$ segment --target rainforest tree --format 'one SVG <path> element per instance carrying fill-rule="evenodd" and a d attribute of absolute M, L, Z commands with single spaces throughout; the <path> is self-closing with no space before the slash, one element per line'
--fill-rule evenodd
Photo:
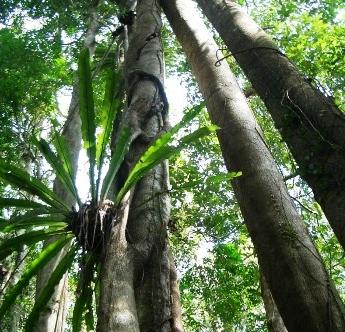
<path fill-rule="evenodd" d="M 344 176 L 345 156 L 344 149 L 345 117 L 343 113 L 331 98 L 313 84 L 312 78 L 308 80 L 279 49 L 271 40 L 266 33 L 255 24 L 239 7 L 234 1 L 218 0 L 214 1 L 200 0 L 198 2 L 218 31 L 229 49 L 242 68 L 252 84 L 255 90 L 263 100 L 283 137 L 300 167 L 299 172 L 313 190 L 316 199 L 323 209 L 341 245 L 345 248 L 345 232 L 344 211 L 345 205 L 344 186 L 345 180 Z"/>
<path fill-rule="evenodd" d="M 218 47 L 207 34 L 207 30 L 200 20 L 196 21 L 197 14 L 192 15 L 195 20 L 189 19 L 181 13 L 194 12 L 186 0 L 163 2 L 167 16 L 190 61 L 211 118 L 219 127 L 218 135 L 225 163 L 229 171 L 241 171 L 242 175 L 233 181 L 234 190 L 247 226 L 258 255 L 259 262 L 269 283 L 274 298 L 289 330 L 296 331 L 303 325 L 304 329 L 310 331 L 319 330 L 328 330 L 330 325 L 340 330 L 344 320 L 342 303 L 336 294 L 334 305 L 338 308 L 333 320 L 329 315 L 330 290 L 328 289 L 329 281 L 322 285 L 322 281 L 327 279 L 322 263 L 299 218 L 288 195 L 282 179 L 267 148 L 260 129 L 247 105 L 244 97 L 227 65 L 214 66 Z M 311 277 L 321 289 L 316 292 L 311 280 L 301 281 Z M 303 266 L 314 273 L 301 275 L 302 266 Z M 322 311 L 325 315 L 319 322 L 315 321 Z M 319 294 L 312 305 L 312 294 Z M 294 236 L 286 237 L 287 228 Z M 316 303 L 323 297 L 324 304 Z M 296 304 L 292 306 L 292 298 L 296 299 Z M 287 271 L 292 271 L 291 275 L 287 278 Z M 294 308 L 298 308 L 295 313 L 290 312 Z M 292 261 L 291 257 L 301 257 Z M 287 306 L 286 298 L 291 298 Z M 311 310 L 317 309 L 319 315 Z M 318 264 L 319 271 L 314 270 Z M 309 291 L 304 285 L 310 286 Z M 291 241 L 297 241 L 294 246 Z M 283 290 L 285 294 L 278 294 Z M 305 252 L 298 253 L 299 249 Z M 323 289 L 324 295 L 320 296 Z M 308 303 L 302 303 L 307 299 Z"/>
<path fill-rule="evenodd" d="M 342 176 L 330 169 L 342 170 L 342 150 L 333 136 L 342 130 L 342 108 L 334 105 L 343 99 L 340 60 L 335 42 L 341 49 L 341 6 L 335 1 L 328 5 L 309 2 L 246 1 L 247 8 L 279 42 L 280 50 L 253 24 L 240 25 L 251 20 L 231 1 L 197 1 L 232 52 L 232 57 L 221 54 L 222 41 L 206 27 L 191 0 L 94 1 L 63 4 L 55 2 L 10 1 L 4 2 L 0 18 L 5 25 L 0 32 L 2 47 L 0 71 L 6 79 L 1 83 L 2 132 L 0 169 L 3 215 L 0 226 L 1 292 L 0 317 L 10 312 L 16 324 L 10 324 L 10 318 L 2 321 L 2 330 L 51 331 L 94 329 L 101 331 L 197 331 L 232 330 L 264 331 L 265 327 L 264 308 L 260 293 L 260 278 L 269 330 L 342 331 L 344 327 L 343 288 L 343 254 L 305 180 L 311 187 L 337 236 L 341 241 Z M 165 89 L 166 71 L 188 87 L 188 109 L 180 122 L 173 126 L 169 123 L 168 110 L 174 113 L 174 96 L 168 101 Z M 81 185 L 75 177 L 81 140 L 86 153 L 89 187 L 86 199 L 81 198 Z M 70 87 L 72 96 L 68 110 L 61 112 L 57 103 L 63 85 Z M 316 77 L 311 85 L 291 64 L 282 50 L 308 75 Z M 10 55 L 12 45 L 30 61 L 22 63 Z M 34 177 L 23 169 L 29 155 Z M 303 58 L 297 50 L 302 41 L 306 44 Z M 277 132 L 266 113 L 267 109 L 281 133 Z M 326 90 L 315 86 L 316 79 L 327 85 Z M 181 278 L 182 312 L 177 279 Z M 170 24 L 162 20 L 161 5 Z M 332 50 L 325 51 L 323 46 L 326 39 Z M 270 74 L 277 61 L 283 65 Z M 302 24 L 310 24 L 311 33 L 305 30 Z M 29 20 L 39 27 L 27 28 Z"/>

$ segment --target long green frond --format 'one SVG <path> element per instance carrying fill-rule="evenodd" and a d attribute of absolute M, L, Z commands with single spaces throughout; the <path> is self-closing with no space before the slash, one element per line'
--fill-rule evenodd
<path fill-rule="evenodd" d="M 59 216 L 62 215 L 66 216 L 67 213 L 68 216 L 68 212 L 66 213 L 66 210 L 57 209 L 48 207 L 42 207 L 44 208 L 39 207 L 41 208 L 36 208 L 29 210 L 24 214 L 13 216 L 10 218 L 11 222 L 17 222 L 21 221 L 30 220 L 37 217 L 44 216 L 52 216 L 55 221 L 55 216 Z"/>
<path fill-rule="evenodd" d="M 68 175 L 70 179 L 70 181 L 73 187 L 74 195 L 75 198 L 76 197 L 79 207 L 82 204 L 78 194 L 78 191 L 75 182 L 75 178 L 76 170 L 74 170 L 74 168 L 72 164 L 72 159 L 67 145 L 64 137 L 58 133 L 56 129 L 55 130 L 56 125 L 54 125 L 54 129 L 53 142 L 58 156 L 62 163 L 62 165 L 65 171 Z"/>
<path fill-rule="evenodd" d="M 64 165 L 63 161 L 61 160 L 60 156 L 55 155 L 55 154 L 51 149 L 48 143 L 43 139 L 38 140 L 35 138 L 33 138 L 33 142 L 40 151 L 55 172 L 56 175 L 60 181 L 70 193 L 74 196 L 76 200 L 80 203 L 80 199 L 79 199 L 75 184 L 71 176 L 63 165 Z M 62 147 L 60 145 L 60 150 Z M 63 155 L 64 157 L 64 153 L 62 151 Z"/>
<path fill-rule="evenodd" d="M 169 141 L 166 140 L 166 135 L 163 140 L 161 137 L 155 140 L 151 146 L 146 150 L 138 161 L 131 170 L 125 183 L 118 194 L 115 200 L 116 204 L 120 203 L 122 199 L 128 190 L 144 176 L 157 165 L 164 160 L 169 159 L 173 155 L 179 152 L 186 147 L 191 143 L 196 140 L 208 135 L 218 129 L 218 127 L 214 126 L 200 128 L 192 133 L 181 138 L 176 146 L 172 146 L 167 144 Z"/>
<path fill-rule="evenodd" d="M 19 168 L 4 162 L 0 160 L 0 176 L 3 180 L 11 185 L 15 188 L 23 190 L 30 194 L 34 195 L 38 197 L 43 201 L 53 207 L 58 208 L 63 208 L 68 210 L 68 208 L 53 191 L 46 187 L 44 183 L 32 177 L 25 171 Z"/>
<path fill-rule="evenodd" d="M 63 235 L 67 234 L 66 230 L 46 230 L 42 230 L 30 231 L 18 236 L 3 240 L 0 243 L 0 261 L 4 259 L 10 255 L 15 251 L 21 250 L 23 245 L 31 245 L 38 242 L 43 241 L 58 235 Z"/>
<path fill-rule="evenodd" d="M 0 208 L 7 208 L 11 207 L 27 209 L 34 208 L 49 208 L 49 206 L 41 204 L 40 203 L 24 199 L 6 198 L 4 198 L 0 197 Z"/>
<path fill-rule="evenodd" d="M 104 159 L 106 154 L 106 148 L 110 137 L 113 124 L 117 114 L 121 108 L 122 102 L 120 98 L 121 92 L 122 77 L 119 71 L 111 70 L 108 77 L 105 90 L 104 100 L 100 111 L 99 118 L 99 126 L 101 130 L 97 138 L 96 157 L 99 172 L 97 181 L 96 186 L 96 196 L 98 196 L 100 181 L 102 175 L 101 171 L 103 166 Z"/>
<path fill-rule="evenodd" d="M 77 250 L 77 246 L 73 245 L 69 250 L 64 256 L 59 263 L 52 273 L 46 285 L 45 285 L 36 301 L 32 310 L 26 321 L 25 330 L 27 332 L 34 331 L 35 324 L 39 317 L 40 312 L 43 310 L 54 292 L 55 288 L 58 284 L 68 269 L 72 266 L 74 258 L 75 258 Z"/>
<path fill-rule="evenodd" d="M 102 186 L 100 198 L 101 201 L 105 199 L 113 182 L 116 175 L 124 159 L 124 157 L 128 149 L 130 141 L 130 131 L 128 128 L 124 128 L 119 139 L 114 153 L 111 159 L 108 171 L 104 179 Z"/>
<path fill-rule="evenodd" d="M 22 229 L 26 229 L 30 228 L 34 226 L 36 227 L 41 226 L 47 226 L 56 228 L 59 227 L 62 229 L 66 227 L 67 225 L 66 217 L 63 215 L 47 215 L 49 216 L 40 217 L 34 216 L 30 218 L 26 218 L 25 220 L 16 220 L 14 221 L 11 219 L 6 222 L 0 223 L 0 232 L 6 233 L 10 232 L 14 230 Z"/>
<path fill-rule="evenodd" d="M 90 65 L 90 56 L 88 48 L 83 48 L 80 53 L 78 68 L 80 93 L 79 94 L 79 105 L 81 121 L 82 137 L 87 153 L 90 165 L 89 173 L 91 192 L 91 196 L 94 201 L 96 200 L 95 181 L 96 150 L 96 140 L 95 133 L 96 129 L 95 118 L 94 104 L 91 72 Z"/>
<path fill-rule="evenodd" d="M 120 110 L 122 102 L 119 96 L 122 81 L 122 77 L 119 71 L 112 70 L 109 74 L 106 85 L 104 98 L 102 106 L 100 110 L 99 119 L 99 126 L 101 130 L 97 137 L 97 142 L 96 155 L 97 163 L 99 166 L 103 163 L 107 143 L 108 143 L 112 128 L 114 120 L 118 111 Z"/>
<path fill-rule="evenodd" d="M 57 255 L 60 250 L 70 241 L 73 235 L 67 235 L 61 238 L 45 247 L 31 263 L 29 264 L 19 280 L 12 288 L 8 290 L 5 296 L 2 304 L 0 308 L 0 320 L 2 320 L 5 314 L 11 307 L 15 301 L 17 297 L 21 294 L 23 290 L 29 283 L 32 277 L 34 277 L 53 257 Z"/>

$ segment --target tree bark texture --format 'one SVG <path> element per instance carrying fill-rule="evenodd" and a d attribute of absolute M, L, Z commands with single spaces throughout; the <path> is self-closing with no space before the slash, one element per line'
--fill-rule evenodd
<path fill-rule="evenodd" d="M 66 305 L 65 301 L 67 294 L 67 274 L 64 276 L 56 287 L 54 293 L 44 309 L 42 311 L 36 325 L 35 331 L 40 332 L 48 332 L 52 331 L 61 332 L 65 331 L 65 323 Z M 81 127 L 78 104 L 78 91 L 79 85 L 75 82 L 73 89 L 71 101 L 68 113 L 62 136 L 63 135 L 70 152 L 74 172 L 76 172 L 78 164 L 78 158 L 81 147 Z M 66 253 L 67 248 L 65 248 L 56 256 L 39 272 L 36 283 L 36 297 L 38 297 L 40 293 L 44 288 L 48 281 L 52 272 Z M 74 198 L 70 193 L 58 179 L 55 179 L 54 186 L 54 192 L 63 199 L 66 204 L 71 207 L 76 203 Z M 55 240 L 54 238 L 44 243 L 47 245 Z"/>
<path fill-rule="evenodd" d="M 345 315 L 343 305 L 323 265 L 322 261 L 309 236 L 305 227 L 290 198 L 283 180 L 264 140 L 260 129 L 246 100 L 226 62 L 222 62 L 219 67 L 215 67 L 217 46 L 189 0 L 160 0 L 170 23 L 187 56 L 206 103 L 212 121 L 222 129 L 217 132 L 225 163 L 229 171 L 241 171 L 242 175 L 232 181 L 233 187 L 262 268 L 276 303 L 287 327 L 290 332 L 341 331 L 345 330 Z"/>
<path fill-rule="evenodd" d="M 8 283 L 5 283 L 7 289 L 11 288 L 14 285 L 16 285 L 20 278 L 25 266 L 25 259 L 27 255 L 28 251 L 27 247 L 23 245 L 20 251 L 16 252 L 14 259 L 14 266 L 12 272 L 7 274 L 9 278 Z M 20 303 L 15 302 L 11 308 L 9 314 L 9 320 L 8 332 L 17 332 L 20 328 L 20 319 L 22 315 Z M 28 174 L 32 175 L 33 159 L 29 157 L 30 158 L 24 158 L 24 168 Z M 16 233 L 19 235 L 23 234 L 23 230 L 20 230 Z M 0 329 L 2 329 L 1 322 L 0 323 Z M 1 292 L 5 291 L 1 288 Z"/>
<path fill-rule="evenodd" d="M 268 331 L 271 332 L 288 332 L 285 326 L 281 316 L 275 303 L 273 298 L 266 280 L 262 272 L 260 274 L 260 279 L 261 293 L 263 300 L 266 313 L 267 325 Z"/>
<path fill-rule="evenodd" d="M 167 224 L 170 214 L 170 200 L 168 194 L 168 164 L 163 162 L 148 173 L 135 187 L 122 203 L 122 211 L 112 230 L 102 262 L 100 299 L 98 307 L 97 332 L 126 331 L 180 331 L 173 329 L 175 323 L 173 315 L 170 282 L 171 264 L 168 253 Z M 164 78 L 164 62 L 160 36 L 161 22 L 159 5 L 156 0 L 139 0 L 137 6 L 136 19 L 129 36 L 129 47 L 125 55 L 125 73 L 128 107 L 124 111 L 123 122 L 131 128 L 132 140 L 129 151 L 123 164 L 123 169 L 130 169 L 155 137 L 163 132 L 168 126 L 167 112 L 163 88 Z"/>
<path fill-rule="evenodd" d="M 172 327 L 172 331 L 175 332 L 184 332 L 183 325 L 181 305 L 179 286 L 178 281 L 177 272 L 174 260 L 174 258 L 171 251 L 169 251 L 170 271 L 170 281 L 171 303 L 171 307 Z"/>
<path fill-rule="evenodd" d="M 316 200 L 320 204 L 336 235 L 343 248 L 345 248 L 345 116 L 328 97 L 326 97 L 306 79 L 272 41 L 264 31 L 258 27 L 254 21 L 233 1 L 227 0 L 196 0 L 222 38 L 233 56 L 239 64 L 252 84 L 257 93 L 264 102 L 283 138 L 287 144 L 299 166 L 299 173 L 312 189 Z"/>
<path fill-rule="evenodd" d="M 65 327 L 67 284 L 68 277 L 66 273 L 56 287 L 53 295 L 41 313 L 35 329 L 36 332 L 65 332 Z M 79 154 L 81 147 L 81 122 L 79 114 L 79 85 L 77 81 L 73 85 L 72 95 L 67 117 L 62 134 L 65 140 L 70 153 L 72 165 L 74 172 L 73 178 L 75 178 L 78 165 Z M 36 285 L 36 298 L 40 293 L 47 283 L 50 277 L 51 273 L 56 267 L 65 254 L 68 248 L 66 246 L 62 251 L 49 262 L 38 274 Z M 85 35 L 84 46 L 88 48 L 91 55 L 94 53 L 95 45 L 95 37 L 99 25 L 96 8 L 98 3 L 96 1 L 93 8 L 92 6 L 89 11 L 89 27 Z M 74 206 L 76 202 L 73 196 L 58 179 L 55 179 L 53 191 L 70 207 Z M 56 240 L 54 238 L 46 242 L 46 245 Z"/>

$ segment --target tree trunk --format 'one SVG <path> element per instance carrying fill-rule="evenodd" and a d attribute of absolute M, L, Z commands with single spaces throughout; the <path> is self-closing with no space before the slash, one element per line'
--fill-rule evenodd
<path fill-rule="evenodd" d="M 65 274 L 55 289 L 54 293 L 44 309 L 41 312 L 35 328 L 36 332 L 65 332 L 66 299 L 67 293 L 67 274 Z M 81 147 L 81 122 L 79 114 L 79 85 L 77 81 L 73 85 L 72 95 L 67 117 L 62 134 L 65 140 L 70 153 L 75 178 L 78 165 L 79 154 Z M 40 293 L 47 283 L 50 277 L 51 273 L 56 267 L 65 254 L 68 248 L 65 247 L 57 256 L 50 260 L 48 264 L 39 272 L 36 284 L 36 298 Z M 91 54 L 94 54 L 95 42 L 95 36 L 99 25 L 96 12 L 97 2 L 89 10 L 90 20 L 90 24 L 85 36 L 84 46 L 88 48 Z M 59 180 L 55 178 L 54 187 L 54 192 L 63 199 L 66 204 L 70 207 L 74 206 L 76 202 L 75 199 Z M 55 237 L 44 244 L 47 245 L 55 240 Z"/>
<path fill-rule="evenodd" d="M 170 329 L 174 332 L 183 332 L 183 328 L 182 313 L 181 307 L 180 294 L 178 282 L 176 267 L 174 262 L 174 258 L 171 251 L 169 251 L 170 271 L 170 281 L 171 303 L 171 309 L 172 325 L 172 329 Z"/>
<path fill-rule="evenodd" d="M 260 279 L 261 293 L 263 300 L 266 313 L 267 324 L 268 330 L 270 332 L 288 332 L 285 326 L 281 316 L 275 303 L 273 298 L 266 280 L 262 272 L 260 274 Z"/>
<path fill-rule="evenodd" d="M 17 284 L 25 267 L 25 259 L 27 255 L 28 251 L 27 247 L 23 245 L 19 252 L 15 252 L 15 258 L 14 267 L 12 273 L 8 275 L 10 278 L 9 282 L 6 286 L 7 289 L 11 288 L 12 286 Z M 9 313 L 9 317 L 8 322 L 9 320 L 8 332 L 17 332 L 20 328 L 20 319 L 22 315 L 21 310 L 21 304 L 16 302 L 11 308 Z M 28 174 L 32 175 L 33 162 L 34 160 L 30 157 L 25 157 L 24 160 L 24 168 Z M 16 235 L 21 235 L 24 233 L 23 230 L 19 230 Z M 30 151 L 29 146 L 27 151 Z M 31 156 L 30 152 L 28 155 Z M 1 329 L 1 323 L 0 326 Z"/>
<path fill-rule="evenodd" d="M 313 87 L 272 41 L 265 32 L 256 25 L 247 14 L 243 12 L 235 2 L 228 0 L 196 0 L 199 4 L 216 29 L 252 84 L 258 94 L 264 102 L 284 140 L 287 144 L 299 166 L 299 173 L 313 190 L 315 198 L 321 206 L 339 241 L 345 250 L 345 116 L 328 97 L 324 96 L 317 88 Z"/>
<path fill-rule="evenodd" d="M 148 175 L 138 182 L 135 187 L 122 203 L 122 212 L 112 230 L 102 262 L 100 299 L 98 307 L 98 332 L 127 331 L 179 331 L 172 328 L 177 324 L 174 320 L 170 292 L 170 262 L 168 253 L 167 224 L 170 213 L 170 202 L 168 194 L 168 164 L 164 162 L 150 171 Z M 123 165 L 125 169 L 130 169 L 155 137 L 168 127 L 165 97 L 162 87 L 164 80 L 164 62 L 160 39 L 161 22 L 160 9 L 156 0 L 138 0 L 136 21 L 132 27 L 125 62 L 125 74 L 127 89 L 128 107 L 123 116 L 124 122 L 132 130 L 132 143 Z"/>
<path fill-rule="evenodd" d="M 338 331 L 345 331 L 345 312 L 340 299 L 307 232 L 307 231 L 290 198 L 282 177 L 266 145 L 259 127 L 234 76 L 225 61 L 218 67 L 214 66 L 218 48 L 189 0 L 160 0 L 170 23 L 186 54 L 205 100 L 212 121 L 219 126 L 218 136 L 226 165 L 229 171 L 241 171 L 242 175 L 232 181 L 233 187 L 262 268 L 280 312 L 289 331 L 293 332 Z"/>
<path fill-rule="evenodd" d="M 65 301 L 67 289 L 67 275 L 65 275 L 57 286 L 50 300 L 41 312 L 35 328 L 35 332 L 62 332 L 65 330 L 64 325 L 66 304 Z M 72 165 L 75 173 L 77 169 L 79 152 L 81 147 L 81 127 L 78 104 L 78 89 L 79 85 L 75 83 L 73 88 L 72 97 L 63 133 L 67 145 L 72 159 Z M 36 299 L 49 280 L 51 273 L 56 267 L 66 252 L 67 248 L 64 248 L 59 254 L 49 261 L 49 263 L 39 272 L 36 283 Z M 71 207 L 76 203 L 74 198 L 56 178 L 54 185 L 54 191 L 58 196 L 63 198 L 66 204 Z M 55 237 L 44 244 L 47 245 L 55 240 Z"/>

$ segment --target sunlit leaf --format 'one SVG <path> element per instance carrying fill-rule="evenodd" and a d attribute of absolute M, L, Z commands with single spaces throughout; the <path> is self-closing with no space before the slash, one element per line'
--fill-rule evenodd
<path fill-rule="evenodd" d="M 62 165 L 65 171 L 69 176 L 71 183 L 73 187 L 74 196 L 77 200 L 77 201 L 80 207 L 81 203 L 80 199 L 78 195 L 78 191 L 75 184 L 75 175 L 76 171 L 73 166 L 71 157 L 68 146 L 67 145 L 64 137 L 58 133 L 56 129 L 55 129 L 57 125 L 53 119 L 54 128 L 53 143 L 55 147 L 58 156 L 62 163 Z"/>
<path fill-rule="evenodd" d="M 94 201 L 96 200 L 95 179 L 96 153 L 96 140 L 95 133 L 96 129 L 95 118 L 94 104 L 91 72 L 90 65 L 90 56 L 88 48 L 83 48 L 80 53 L 78 65 L 79 83 L 80 92 L 79 93 L 79 104 L 81 121 L 82 137 L 87 153 L 90 165 L 89 174 L 91 192 L 91 196 Z"/>
<path fill-rule="evenodd" d="M 102 186 L 100 198 L 102 200 L 106 197 L 110 188 L 119 169 L 124 159 L 125 154 L 128 149 L 130 141 L 130 131 L 128 128 L 124 128 L 118 141 L 116 145 L 116 148 L 110 162 L 109 168 L 107 173 L 104 179 Z"/>
<path fill-rule="evenodd" d="M 34 195 L 38 197 L 43 201 L 53 207 L 58 208 L 64 208 L 68 211 L 68 208 L 55 193 L 45 186 L 44 183 L 32 177 L 25 171 L 19 168 L 4 162 L 0 160 L 0 176 L 3 180 L 11 185 L 15 188 L 23 190 L 30 194 Z"/>
<path fill-rule="evenodd" d="M 99 120 L 99 126 L 101 130 L 97 138 L 96 157 L 97 162 L 99 171 L 98 177 L 96 185 L 97 197 L 98 197 L 99 186 L 102 173 L 101 172 L 106 152 L 106 148 L 109 141 L 110 136 L 114 121 L 118 112 L 121 110 L 122 102 L 120 98 L 121 92 L 122 77 L 119 71 L 111 70 L 106 84 L 105 93 L 103 104 L 100 111 Z"/>
<path fill-rule="evenodd" d="M 60 156 L 56 156 L 52 150 L 47 142 L 43 139 L 38 140 L 35 138 L 33 138 L 33 142 L 40 151 L 55 172 L 57 177 L 64 186 L 75 198 L 80 204 L 80 199 L 79 199 L 76 187 L 70 173 L 65 168 Z M 61 152 L 63 159 L 65 155 L 65 152 Z M 59 150 L 63 149 L 62 144 Z"/>
<path fill-rule="evenodd" d="M 123 187 L 118 194 L 115 201 L 117 204 L 121 202 L 122 199 L 128 190 L 144 176 L 157 165 L 163 161 L 170 158 L 173 155 L 180 152 L 180 151 L 188 146 L 192 142 L 211 133 L 218 129 L 218 127 L 214 126 L 200 128 L 190 134 L 183 137 L 179 140 L 177 146 L 171 146 L 166 144 L 169 142 L 160 138 L 156 139 L 150 147 L 146 150 L 130 172 L 126 181 Z"/>

